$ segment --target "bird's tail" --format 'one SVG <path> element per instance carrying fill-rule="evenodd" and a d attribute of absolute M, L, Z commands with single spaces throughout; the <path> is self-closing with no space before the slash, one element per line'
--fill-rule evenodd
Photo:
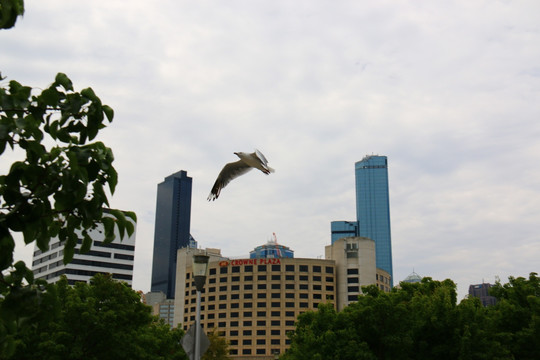
<path fill-rule="evenodd" d="M 268 166 L 265 166 L 265 170 L 268 170 L 263 173 L 267 174 L 274 173 L 275 171 L 274 169 Z"/>

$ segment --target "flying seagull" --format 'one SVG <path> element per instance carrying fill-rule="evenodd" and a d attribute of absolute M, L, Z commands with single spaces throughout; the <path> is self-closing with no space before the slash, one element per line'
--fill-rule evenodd
<path fill-rule="evenodd" d="M 268 161 L 265 157 L 259 150 L 255 149 L 255 153 L 234 152 L 240 159 L 240 160 L 226 164 L 221 171 L 218 176 L 207 199 L 209 202 L 217 199 L 222 189 L 232 180 L 248 172 L 253 168 L 257 168 L 265 174 L 267 175 L 275 171 L 267 165 Z"/>

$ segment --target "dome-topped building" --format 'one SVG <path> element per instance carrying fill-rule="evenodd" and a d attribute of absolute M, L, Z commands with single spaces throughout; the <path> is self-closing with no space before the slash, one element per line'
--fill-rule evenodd
<path fill-rule="evenodd" d="M 414 273 L 414 269 L 413 272 L 404 279 L 403 282 L 412 283 L 416 283 L 421 282 L 422 278 L 422 277 L 415 272 Z"/>
<path fill-rule="evenodd" d="M 256 247 L 253 251 L 250 252 L 250 259 L 267 258 L 294 258 L 294 251 L 289 248 L 289 247 L 281 245 L 277 243 L 277 239 L 275 233 L 273 233 L 273 239 L 268 241 L 267 244 Z"/>

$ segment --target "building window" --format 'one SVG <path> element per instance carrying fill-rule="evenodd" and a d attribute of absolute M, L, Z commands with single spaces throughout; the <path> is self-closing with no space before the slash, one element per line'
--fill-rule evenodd
<path fill-rule="evenodd" d="M 242 352 L 243 355 L 251 355 L 251 349 L 243 349 Z M 246 345 L 252 345 L 251 344 L 251 340 L 249 340 L 249 342 L 250 343 Z M 245 346 L 246 344 L 245 342 L 248 341 L 248 340 L 244 340 L 244 344 Z"/>
<path fill-rule="evenodd" d="M 257 305 L 258 308 L 265 307 L 266 307 L 266 302 L 258 302 Z"/>
<path fill-rule="evenodd" d="M 353 278 L 347 278 L 347 283 L 351 284 L 352 283 L 359 283 L 359 278 L 355 277 L 351 277 Z"/>
<path fill-rule="evenodd" d="M 274 329 L 276 330 L 271 330 L 271 335 L 280 335 L 280 330 L 278 329 Z"/>
<path fill-rule="evenodd" d="M 292 281 L 296 280 L 295 279 L 295 276 L 293 275 L 285 275 L 285 280 Z"/>
<path fill-rule="evenodd" d="M 252 290 L 253 288 L 253 284 L 244 284 L 244 290 Z"/>
<path fill-rule="evenodd" d="M 244 299 L 252 299 L 253 295 L 254 294 L 248 293 L 244 293 Z"/>
<path fill-rule="evenodd" d="M 233 266 L 231 269 L 232 273 L 239 273 L 240 271 L 240 267 L 238 266 Z"/>
<path fill-rule="evenodd" d="M 347 274 L 350 275 L 355 275 L 359 274 L 359 272 L 357 268 L 351 268 L 347 269 Z"/>
<path fill-rule="evenodd" d="M 226 322 L 218 322 L 218 327 L 226 327 Z"/>
<path fill-rule="evenodd" d="M 231 330 L 230 332 L 230 336 L 238 336 L 238 330 Z"/>
<path fill-rule="evenodd" d="M 261 281 L 265 281 L 267 280 L 267 276 L 265 275 L 258 275 L 257 280 Z"/>
<path fill-rule="evenodd" d="M 294 321 L 290 320 L 287 320 L 285 323 L 286 326 L 294 326 Z"/>
<path fill-rule="evenodd" d="M 325 272 L 328 274 L 333 274 L 334 272 L 334 268 L 332 267 L 326 267 Z"/>
<path fill-rule="evenodd" d="M 220 270 L 220 274 L 227 274 L 227 272 L 228 268 L 226 267 L 221 267 Z"/>
<path fill-rule="evenodd" d="M 286 317 L 294 317 L 295 315 L 296 314 L 292 311 L 286 311 L 285 314 Z"/>
<path fill-rule="evenodd" d="M 272 320 L 271 322 L 271 326 L 281 326 L 281 324 L 280 320 Z"/>
<path fill-rule="evenodd" d="M 300 302 L 299 305 L 300 308 L 306 308 L 308 307 L 308 303 L 306 302 Z"/>
<path fill-rule="evenodd" d="M 239 317 L 239 312 L 231 312 L 230 314 L 231 318 L 235 318 Z"/>
<path fill-rule="evenodd" d="M 219 300 L 227 300 L 227 296 L 228 295 L 224 294 L 219 296 Z"/>
<path fill-rule="evenodd" d="M 313 276 L 313 281 L 319 282 L 322 281 L 321 278 L 321 276 Z"/>
<path fill-rule="evenodd" d="M 322 295 L 320 294 L 313 294 L 313 299 L 322 299 Z"/>
<path fill-rule="evenodd" d="M 273 298 L 277 298 L 279 299 L 281 294 L 279 293 L 272 293 L 271 296 Z"/>
<path fill-rule="evenodd" d="M 226 318 L 226 313 L 219 313 L 218 316 L 218 318 Z"/>
<path fill-rule="evenodd" d="M 259 336 L 263 336 L 266 335 L 266 330 L 262 329 L 263 330 L 257 330 L 256 334 Z"/>
<path fill-rule="evenodd" d="M 348 295 L 348 301 L 358 301 L 358 295 Z"/>
<path fill-rule="evenodd" d="M 313 268 L 313 272 L 317 272 L 320 273 L 321 271 L 321 266 L 318 266 L 314 265 Z"/>
<path fill-rule="evenodd" d="M 220 283 L 226 283 L 227 281 L 227 277 L 220 277 Z"/>
<path fill-rule="evenodd" d="M 332 277 L 326 277 L 326 282 L 334 282 L 334 278 Z"/>
<path fill-rule="evenodd" d="M 285 305 L 287 307 L 294 307 L 294 302 L 286 302 Z"/>
<path fill-rule="evenodd" d="M 279 283 L 275 283 L 277 284 L 271 284 L 271 289 L 277 290 L 281 289 L 281 284 Z"/>
<path fill-rule="evenodd" d="M 262 290 L 266 289 L 266 287 L 267 289 L 266 284 L 258 284 L 257 287 L 257 289 Z"/>
<path fill-rule="evenodd" d="M 243 335 L 246 336 L 250 336 L 252 335 L 252 331 L 250 330 L 243 330 Z"/>
<path fill-rule="evenodd" d="M 216 282 L 216 278 L 210 278 L 209 280 L 209 284 L 215 284 Z"/>
<path fill-rule="evenodd" d="M 288 289 L 295 289 L 295 285 L 294 283 L 292 284 L 285 284 L 285 288 Z"/>
<path fill-rule="evenodd" d="M 271 314 L 272 317 L 279 317 L 280 315 L 280 311 L 272 311 Z"/>
<path fill-rule="evenodd" d="M 252 312 L 250 311 L 248 312 L 244 312 L 243 315 L 245 317 L 252 317 Z"/>
<path fill-rule="evenodd" d="M 306 275 L 300 275 L 299 278 L 300 281 L 308 281 L 308 276 Z"/>
<path fill-rule="evenodd" d="M 256 354 L 259 355 L 264 355 L 265 353 L 265 349 L 256 349 Z"/>
<path fill-rule="evenodd" d="M 285 271 L 289 272 L 293 272 L 295 271 L 294 269 L 294 265 L 285 265 Z"/>
<path fill-rule="evenodd" d="M 251 302 L 248 302 L 244 303 L 244 308 L 252 308 L 252 304 Z"/>
<path fill-rule="evenodd" d="M 280 339 L 271 339 L 271 344 L 274 345 L 280 345 Z"/>
<path fill-rule="evenodd" d="M 257 313 L 257 317 L 266 317 L 266 311 L 258 311 Z"/>
<path fill-rule="evenodd" d="M 303 299 L 307 299 L 308 298 L 308 294 L 306 293 L 300 293 L 299 296 L 299 298 Z"/>
<path fill-rule="evenodd" d="M 326 291 L 332 291 L 334 290 L 334 286 L 332 285 L 326 285 Z"/>
<path fill-rule="evenodd" d="M 308 266 L 306 265 L 299 265 L 299 271 L 302 272 L 308 272 Z"/>
<path fill-rule="evenodd" d="M 210 268 L 209 271 L 209 275 L 215 275 L 216 273 L 216 268 Z"/>
<path fill-rule="evenodd" d="M 253 272 L 253 266 L 251 265 L 248 265 L 244 266 L 244 272 Z"/>
<path fill-rule="evenodd" d="M 253 276 L 251 275 L 248 275 L 244 276 L 244 281 L 253 281 Z"/>
<path fill-rule="evenodd" d="M 231 279 L 232 282 L 239 282 L 240 280 L 240 276 L 232 276 Z"/>
<path fill-rule="evenodd" d="M 308 284 L 299 284 L 299 289 L 304 290 L 308 290 Z"/>
<path fill-rule="evenodd" d="M 320 285 L 313 285 L 313 290 L 321 291 L 322 290 L 322 286 Z"/>
<path fill-rule="evenodd" d="M 271 307 L 280 307 L 281 305 L 281 303 L 279 302 L 271 302 Z"/>
<path fill-rule="evenodd" d="M 264 293 L 258 293 L 257 296 L 257 298 L 261 299 L 264 298 L 264 300 L 267 296 L 266 295 L 268 294 Z"/>
<path fill-rule="evenodd" d="M 230 345 L 234 346 L 238 345 L 238 340 L 234 339 L 236 340 L 230 340 L 229 343 Z"/>
<path fill-rule="evenodd" d="M 265 339 L 257 339 L 256 343 L 258 344 L 256 345 L 265 345 L 266 343 Z M 263 329 L 262 331 L 264 331 L 266 333 Z"/>
<path fill-rule="evenodd" d="M 219 291 L 227 291 L 227 286 L 220 286 L 219 289 Z"/>
<path fill-rule="evenodd" d="M 238 321 L 231 321 L 230 324 L 231 327 L 238 327 L 238 323 L 239 325 Z"/>
<path fill-rule="evenodd" d="M 243 345 L 250 345 L 252 344 L 252 340 L 250 339 L 244 339 L 243 341 Z"/>
<path fill-rule="evenodd" d="M 231 287 L 231 291 L 239 291 L 240 289 L 239 285 L 232 285 Z"/>
<path fill-rule="evenodd" d="M 359 292 L 359 286 L 349 286 L 348 288 L 348 292 Z"/>
<path fill-rule="evenodd" d="M 258 320 L 257 322 L 257 326 L 266 326 L 266 321 L 264 320 Z"/>
<path fill-rule="evenodd" d="M 294 293 L 286 293 L 285 296 L 285 298 L 295 298 Z"/>
<path fill-rule="evenodd" d="M 258 271 L 261 272 L 266 272 L 267 270 L 267 269 L 266 265 L 258 265 L 257 268 Z"/>
<path fill-rule="evenodd" d="M 271 266 L 271 270 L 274 271 L 280 272 L 281 270 L 281 265 L 277 264 L 275 264 Z"/>
<path fill-rule="evenodd" d="M 279 280 L 277 281 L 281 280 L 281 275 L 272 275 L 271 278 L 271 280 Z"/>

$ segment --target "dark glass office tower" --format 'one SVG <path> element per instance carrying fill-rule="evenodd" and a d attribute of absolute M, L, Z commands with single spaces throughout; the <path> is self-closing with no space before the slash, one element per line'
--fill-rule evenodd
<path fill-rule="evenodd" d="M 355 163 L 356 198 L 357 216 L 359 227 L 359 236 L 367 237 L 375 241 L 376 251 L 376 266 L 386 271 L 393 277 L 390 220 L 389 193 L 387 162 L 387 156 L 370 155 L 365 157 L 360 161 Z"/>
<path fill-rule="evenodd" d="M 336 241 L 344 237 L 354 237 L 359 236 L 358 227 L 358 221 L 331 221 L 331 242 L 332 244 Z"/>
<path fill-rule="evenodd" d="M 187 172 L 182 170 L 165 178 L 164 182 L 158 184 L 156 211 L 154 247 L 152 273 L 151 292 L 163 291 L 169 300 L 175 297 L 175 286 L 177 255 L 177 250 L 181 248 L 190 246 L 190 221 L 192 186 L 192 178 L 187 176 Z"/>

